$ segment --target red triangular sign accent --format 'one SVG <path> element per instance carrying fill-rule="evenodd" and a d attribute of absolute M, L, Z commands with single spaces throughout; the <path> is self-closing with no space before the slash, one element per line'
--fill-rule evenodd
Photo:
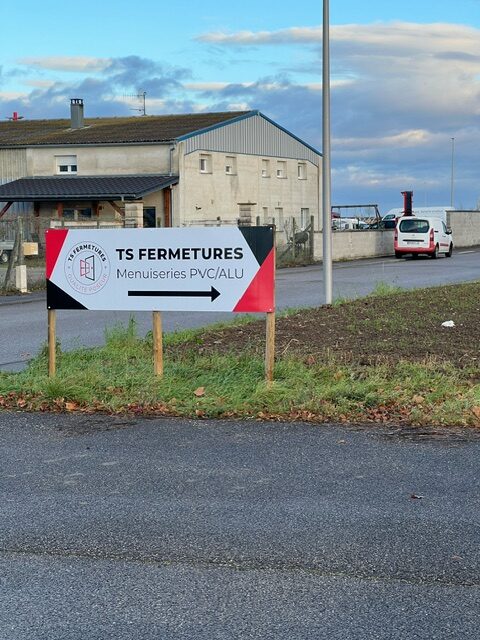
<path fill-rule="evenodd" d="M 233 310 L 235 312 L 273 312 L 275 307 L 274 295 L 275 249 L 272 249 L 262 264 L 251 282 Z"/>
<path fill-rule="evenodd" d="M 50 230 L 46 230 L 46 278 L 50 279 L 56 263 L 68 233 L 68 230 L 62 229 Z"/>

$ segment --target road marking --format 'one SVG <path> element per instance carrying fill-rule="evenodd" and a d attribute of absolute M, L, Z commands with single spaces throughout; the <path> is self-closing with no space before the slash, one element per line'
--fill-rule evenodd
<path fill-rule="evenodd" d="M 460 251 L 456 253 L 463 254 L 475 253 L 477 251 L 472 250 L 469 250 L 465 251 Z"/>

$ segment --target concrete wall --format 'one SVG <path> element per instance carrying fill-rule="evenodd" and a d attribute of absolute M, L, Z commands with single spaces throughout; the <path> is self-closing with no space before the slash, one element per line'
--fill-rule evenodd
<path fill-rule="evenodd" d="M 303 160 L 208 151 L 209 152 L 197 151 L 184 155 L 180 152 L 179 163 L 180 183 L 176 192 L 177 196 L 174 213 L 174 225 L 213 223 L 217 218 L 234 223 L 240 216 L 240 208 L 247 209 L 250 202 L 252 223 L 258 215 L 262 222 L 269 223 L 274 216 L 278 227 L 282 227 L 284 220 L 291 216 L 300 217 L 301 208 L 308 209 L 307 218 L 313 215 L 318 227 L 319 177 L 319 169 L 313 163 Z M 200 172 L 200 158 L 207 155 L 211 164 L 211 171 L 207 173 Z M 235 173 L 226 174 L 227 156 L 234 156 L 236 165 Z M 279 179 L 276 174 L 279 160 L 285 162 L 286 175 Z M 298 179 L 298 162 L 303 162 L 306 169 L 306 179 Z M 262 160 L 269 160 L 268 177 L 262 177 Z"/>
<path fill-rule="evenodd" d="M 360 230 L 332 231 L 332 257 L 334 261 L 361 258 L 389 256 L 394 255 L 393 242 L 394 230 Z M 480 246 L 480 211 L 453 211 L 447 213 L 447 224 L 451 227 L 454 245 L 457 249 L 475 246 Z M 314 239 L 314 260 L 321 260 L 323 252 L 321 232 L 315 232 Z"/>
<path fill-rule="evenodd" d="M 332 231 L 332 257 L 334 261 L 373 257 L 389 256 L 394 254 L 393 245 L 393 230 L 389 229 L 385 230 L 358 230 Z M 314 236 L 314 256 L 315 260 L 321 260 L 323 253 L 323 241 L 321 232 L 316 232 Z"/>
<path fill-rule="evenodd" d="M 480 245 L 480 211 L 476 210 L 470 211 L 456 211 L 448 212 L 447 217 L 447 224 L 452 230 L 454 246 L 459 248 Z"/>

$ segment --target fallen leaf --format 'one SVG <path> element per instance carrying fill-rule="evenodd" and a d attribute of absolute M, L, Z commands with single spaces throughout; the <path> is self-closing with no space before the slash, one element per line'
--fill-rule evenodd
<path fill-rule="evenodd" d="M 199 387 L 194 391 L 194 395 L 197 397 L 201 397 L 205 395 L 205 389 L 202 385 L 201 387 Z"/>
<path fill-rule="evenodd" d="M 480 406 L 474 406 L 472 409 L 472 411 L 476 417 L 480 419 Z"/>
<path fill-rule="evenodd" d="M 425 398 L 423 396 L 419 395 L 414 395 L 412 399 L 412 401 L 416 404 L 421 404 L 425 402 Z"/>
<path fill-rule="evenodd" d="M 73 402 L 66 402 L 65 405 L 65 409 L 68 411 L 73 411 L 77 409 L 78 407 L 77 403 Z"/>

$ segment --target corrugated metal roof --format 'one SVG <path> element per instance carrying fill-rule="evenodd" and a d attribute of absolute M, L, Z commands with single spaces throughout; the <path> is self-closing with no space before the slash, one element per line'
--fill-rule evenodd
<path fill-rule="evenodd" d="M 0 122 L 0 147 L 43 145 L 65 145 L 166 142 L 172 140 L 226 123 L 240 117 L 244 117 L 257 112 L 240 111 L 234 112 L 203 113 L 150 116 L 124 117 L 85 119 L 85 126 L 80 129 L 70 129 L 70 120 L 23 120 Z"/>
<path fill-rule="evenodd" d="M 132 176 L 75 176 L 67 177 L 63 176 L 47 177 L 22 178 L 0 186 L 0 201 L 30 201 L 101 200 L 136 199 L 141 198 L 148 194 L 162 189 L 178 181 L 178 176 L 162 175 L 134 175 Z"/>

